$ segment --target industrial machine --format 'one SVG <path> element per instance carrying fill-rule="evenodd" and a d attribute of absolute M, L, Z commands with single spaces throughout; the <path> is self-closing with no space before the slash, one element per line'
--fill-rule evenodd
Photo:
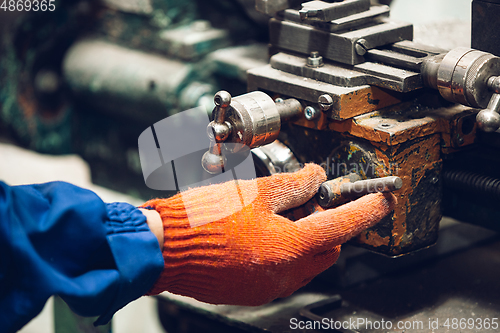
<path fill-rule="evenodd" d="M 224 143 L 236 143 L 252 149 L 280 140 L 270 149 L 263 148 L 254 153 L 270 174 L 281 168 L 279 155 L 294 156 L 299 163 L 314 162 L 324 166 L 331 179 L 354 172 L 365 178 L 397 176 L 403 180 L 403 187 L 395 192 L 399 201 L 394 213 L 375 227 L 362 233 L 356 240 L 359 245 L 389 256 L 398 256 L 433 245 L 436 241 L 442 213 L 478 223 L 476 214 L 470 211 L 470 193 L 488 197 L 497 190 L 496 174 L 466 165 L 472 161 L 484 160 L 484 165 L 493 165 L 485 146 L 495 142 L 495 132 L 500 126 L 500 58 L 490 53 L 463 47 L 449 51 L 412 43 L 413 32 L 411 24 L 395 22 L 388 18 L 389 7 L 360 0 L 336 2 L 310 1 L 291 8 L 289 2 L 277 7 L 273 1 L 257 1 L 257 8 L 272 16 L 269 26 L 271 56 L 269 65 L 248 70 L 248 94 L 233 98 L 226 92 L 219 92 L 215 97 L 216 108 L 210 126 L 212 145 L 201 161 L 208 172 L 215 173 L 224 169 L 225 155 L 234 151 L 223 152 Z M 495 204 L 490 200 L 480 200 L 476 209 L 483 212 L 480 223 L 494 227 L 496 223 Z"/>
<path fill-rule="evenodd" d="M 389 264 L 352 250 L 326 276 L 327 283 L 348 286 L 380 276 L 380 272 L 415 265 L 423 258 L 429 260 L 429 252 L 409 257 L 404 256 L 436 245 L 443 215 L 498 230 L 498 212 L 496 206 L 499 178 L 496 168 L 500 99 L 499 91 L 500 59 L 491 46 L 473 40 L 474 49 L 462 47 L 446 50 L 414 43 L 412 24 L 391 21 L 388 7 L 366 1 L 276 1 L 256 0 L 256 8 L 271 17 L 269 25 L 270 64 L 248 70 L 248 93 L 234 97 L 228 91 L 220 91 L 214 96 L 215 108 L 207 130 L 211 143 L 200 162 L 208 173 L 217 174 L 227 169 L 229 156 L 251 150 L 261 175 L 295 170 L 303 163 L 314 162 L 325 167 L 331 184 L 362 179 L 381 179 L 402 182 L 392 189 L 398 198 L 397 207 L 392 214 L 350 243 L 392 257 L 403 257 Z M 380 320 L 380 314 L 350 304 L 338 296 L 323 297 L 334 291 L 324 285 L 257 310 L 249 309 L 243 312 L 233 307 L 217 308 L 168 295 L 159 303 L 165 326 L 175 329 L 185 326 L 195 330 L 207 325 L 225 331 L 294 331 L 288 319 L 298 314 L 303 319 L 318 322 L 327 318 L 342 320 L 349 318 Z M 327 208 L 343 190 L 333 193 L 325 182 L 316 199 Z M 184 312 L 187 317 L 204 318 L 199 325 L 174 320 L 172 309 Z M 475 32 L 487 22 L 477 18 L 480 6 L 494 6 L 480 1 L 473 1 Z M 288 212 L 287 217 L 295 219 L 313 212 L 315 206 L 309 203 L 294 212 Z M 402 304 L 394 299 L 384 300 L 384 293 L 375 294 L 382 309 L 389 303 Z M 392 286 L 401 293 L 407 292 L 404 282 Z M 432 316 L 432 311 L 423 311 L 411 319 Z M 358 333 L 358 330 L 342 327 L 333 331 Z M 429 318 L 429 325 L 420 327 L 422 332 L 433 329 Z M 401 311 L 384 312 L 396 319 Z M 447 253 L 453 246 L 445 251 L 441 245 L 434 253 Z M 302 332 L 316 331 L 303 325 Z M 470 231 L 470 243 L 478 235 Z M 360 332 L 377 332 L 364 327 Z M 456 233 L 449 241 L 456 242 Z M 420 332 L 417 328 L 407 332 Z"/>
<path fill-rule="evenodd" d="M 210 6 L 208 1 L 102 1 L 96 2 L 78 1 L 58 8 L 58 20 L 45 23 L 43 14 L 21 22 L 10 44 L 4 44 L 0 79 L 7 83 L 0 89 L 3 128 L 25 145 L 44 152 L 78 152 L 90 162 L 97 182 L 146 197 L 173 194 L 145 190 L 137 144 L 137 140 L 146 127 L 156 136 L 161 119 L 192 107 L 213 108 L 204 150 L 195 158 L 205 180 L 229 168 L 235 155 L 252 156 L 259 176 L 298 170 L 303 163 L 314 162 L 324 167 L 330 181 L 384 179 L 399 201 L 393 213 L 355 239 L 335 267 L 322 278 L 329 282 L 310 287 L 310 291 L 255 310 L 237 307 L 213 307 L 172 295 L 160 296 L 159 314 L 166 328 L 177 332 L 194 332 L 209 325 L 220 332 L 267 331 L 282 332 L 291 315 L 317 321 L 333 313 L 340 319 L 357 312 L 371 319 L 379 317 L 346 304 L 328 288 L 335 286 L 350 287 L 385 274 L 415 266 L 437 254 L 442 255 L 490 237 L 492 233 L 465 230 L 468 237 L 454 233 L 445 248 L 436 245 L 443 215 L 499 231 L 497 202 L 500 197 L 500 176 L 497 166 L 500 137 L 500 51 L 498 44 L 495 14 L 500 12 L 499 0 L 472 0 L 472 48 L 462 47 L 446 50 L 413 42 L 413 25 L 390 19 L 390 7 L 371 0 L 318 1 L 282 0 L 216 1 Z M 329 208 L 336 194 L 325 184 L 315 200 Z M 309 203 L 286 215 L 292 219 L 311 213 L 315 206 Z M 45 28 L 34 32 L 34 22 Z M 383 294 L 371 293 L 383 303 Z M 269 42 L 268 50 L 261 42 Z"/>

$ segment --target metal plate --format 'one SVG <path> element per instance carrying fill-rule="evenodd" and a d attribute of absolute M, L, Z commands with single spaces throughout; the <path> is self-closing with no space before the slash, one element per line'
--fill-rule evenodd
<path fill-rule="evenodd" d="M 400 92 L 409 92 L 423 87 L 422 79 L 419 73 L 392 67 L 377 63 L 367 62 L 357 65 L 353 67 L 327 63 L 320 67 L 314 68 L 306 66 L 306 58 L 284 53 L 278 53 L 272 57 L 270 61 L 272 68 L 307 78 L 314 79 L 323 82 L 344 87 L 354 87 L 364 85 L 371 85 L 388 89 Z"/>
<path fill-rule="evenodd" d="M 286 50 L 293 51 L 308 55 L 315 50 L 324 58 L 343 63 L 352 65 L 361 63 L 365 61 L 364 57 L 358 55 L 355 50 L 355 45 L 359 39 L 365 39 L 366 48 L 370 49 L 404 40 L 412 40 L 413 36 L 413 27 L 411 24 L 385 20 L 380 24 L 351 31 L 336 34 L 328 32 L 306 25 L 297 24 L 293 22 L 271 19 L 270 22 L 270 43 L 275 47 Z"/>

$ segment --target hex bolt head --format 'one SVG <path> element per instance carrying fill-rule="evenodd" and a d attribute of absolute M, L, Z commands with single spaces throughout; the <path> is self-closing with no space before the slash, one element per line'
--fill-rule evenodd
<path fill-rule="evenodd" d="M 306 65 L 309 67 L 315 68 L 323 66 L 323 57 L 319 55 L 320 54 L 316 51 L 312 51 L 306 61 Z"/>
<path fill-rule="evenodd" d="M 320 112 L 315 108 L 311 106 L 307 106 L 304 110 L 304 114 L 306 119 L 309 120 L 313 120 L 319 117 L 320 116 Z"/>
<path fill-rule="evenodd" d="M 333 104 L 333 99 L 330 95 L 326 94 L 322 94 L 318 99 L 318 103 L 322 111 L 325 112 L 330 110 Z"/>

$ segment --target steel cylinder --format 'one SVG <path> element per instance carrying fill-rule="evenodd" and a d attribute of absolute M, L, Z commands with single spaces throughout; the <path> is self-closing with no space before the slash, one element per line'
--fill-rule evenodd
<path fill-rule="evenodd" d="M 281 122 L 279 113 L 275 103 L 266 93 L 256 91 L 233 98 L 231 104 L 232 110 L 228 114 L 226 120 L 230 122 L 233 128 L 229 142 L 240 143 L 251 148 L 262 146 L 275 140 L 279 133 L 281 126 Z"/>
<path fill-rule="evenodd" d="M 318 192 L 318 203 L 324 208 L 326 208 L 338 205 L 366 194 L 380 192 L 391 192 L 401 189 L 403 184 L 402 179 L 396 176 L 392 176 L 363 180 L 359 180 L 362 178 L 357 174 L 353 173 L 346 176 L 337 178 L 323 183 Z"/>
<path fill-rule="evenodd" d="M 429 58 L 423 63 L 421 68 L 424 84 L 433 88 L 438 89 L 441 95 L 447 100 L 452 102 L 479 108 L 486 108 L 491 98 L 493 92 L 488 86 L 488 79 L 492 76 L 497 76 L 500 72 L 500 58 L 488 53 L 464 47 L 460 47 L 452 50 L 446 54 L 443 58 L 437 57 Z"/>

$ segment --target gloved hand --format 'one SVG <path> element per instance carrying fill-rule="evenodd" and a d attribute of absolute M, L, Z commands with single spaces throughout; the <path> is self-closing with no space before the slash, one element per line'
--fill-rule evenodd
<path fill-rule="evenodd" d="M 161 216 L 164 228 L 164 241 L 163 254 L 165 265 L 163 272 L 148 294 L 155 294 L 166 291 L 195 298 L 201 301 L 216 304 L 249 305 L 261 305 L 280 297 L 286 297 L 309 282 L 312 278 L 332 265 L 338 258 L 341 244 L 365 229 L 373 225 L 392 210 L 396 200 L 392 194 L 371 194 L 337 208 L 315 213 L 293 222 L 276 213 L 304 204 L 315 195 L 320 185 L 326 178 L 324 170 L 317 165 L 307 164 L 302 170 L 291 174 L 280 174 L 249 181 L 235 181 L 191 189 L 168 199 L 157 199 L 146 202 L 143 206 L 158 210 Z"/>

